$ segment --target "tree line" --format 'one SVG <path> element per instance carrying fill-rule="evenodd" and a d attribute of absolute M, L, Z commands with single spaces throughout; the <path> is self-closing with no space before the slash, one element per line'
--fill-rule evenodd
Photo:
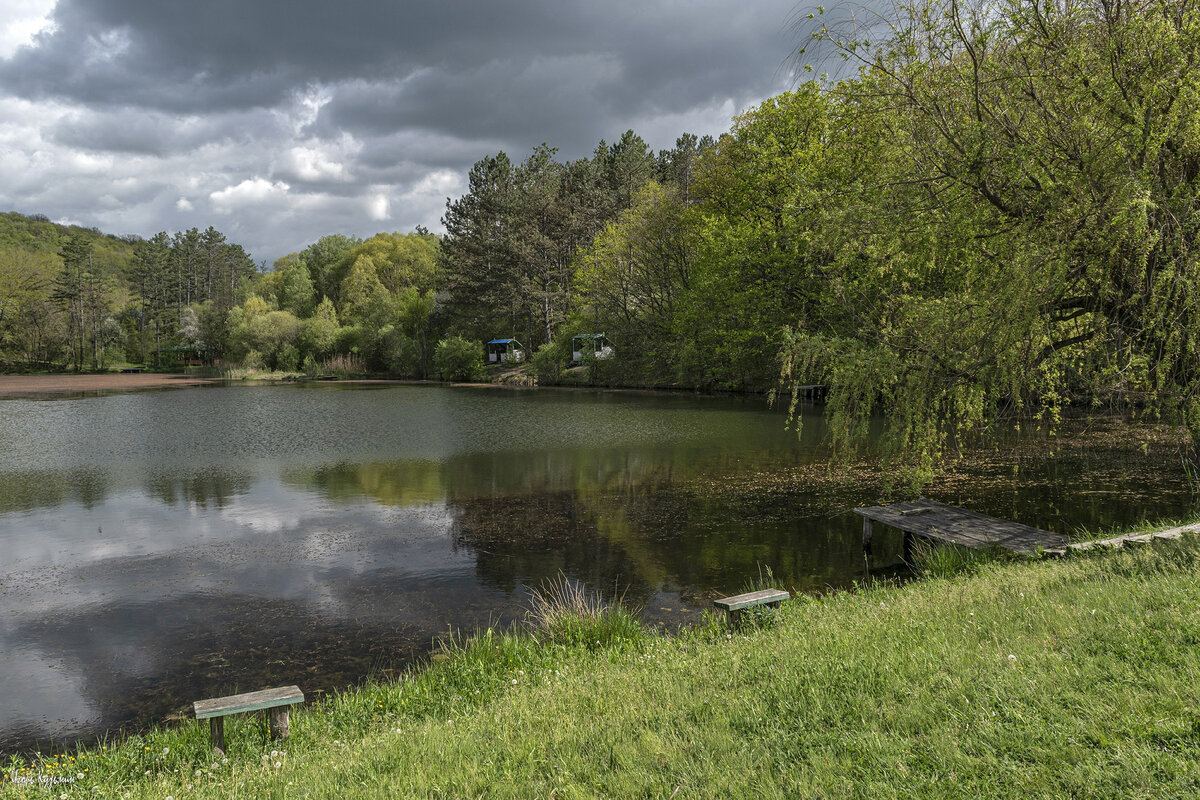
<path fill-rule="evenodd" d="M 850 77 L 811 81 L 746 111 L 717 139 L 683 134 L 672 149 L 655 153 L 633 130 L 574 161 L 544 143 L 520 161 L 501 151 L 474 164 L 464 196 L 447 200 L 441 237 L 419 230 L 360 239 L 332 234 L 260 271 L 213 229 L 132 242 L 122 264 L 103 266 L 75 245 L 25 258 L 36 270 L 0 263 L 0 356 L 57 357 L 95 366 L 118 339 L 131 359 L 162 353 L 164 344 L 262 367 L 318 369 L 336 359 L 362 369 L 423 378 L 435 371 L 439 343 L 478 353 L 489 338 L 519 338 L 539 382 L 562 380 L 575 333 L 604 333 L 616 356 L 588 367 L 597 383 L 763 390 L 826 383 L 836 438 L 848 446 L 884 411 L 890 443 L 920 471 L 939 460 L 949 447 L 1019 412 L 1052 421 L 1071 404 L 1122 406 L 1185 423 L 1200 437 L 1200 272 L 1197 263 L 1200 92 L 1195 68 L 1200 52 L 1200 14 L 1192 1 L 1004 0 L 968 6 L 949 0 L 897 4 L 872 26 L 834 25 L 814 13 L 798 65 L 809 50 L 846 59 Z M 35 329 L 33 307 L 58 307 L 59 337 Z"/>

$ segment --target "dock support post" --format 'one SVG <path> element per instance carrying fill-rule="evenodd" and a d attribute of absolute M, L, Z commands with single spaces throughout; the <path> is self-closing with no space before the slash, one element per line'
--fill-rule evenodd
<path fill-rule="evenodd" d="M 867 572 L 870 571 L 872 564 L 872 547 L 873 521 L 869 518 L 863 517 L 863 548 Z"/>

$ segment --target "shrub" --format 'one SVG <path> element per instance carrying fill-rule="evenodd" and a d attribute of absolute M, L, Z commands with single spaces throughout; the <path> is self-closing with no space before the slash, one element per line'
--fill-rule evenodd
<path fill-rule="evenodd" d="M 433 360 L 435 368 L 441 373 L 443 380 L 458 381 L 478 380 L 483 375 L 483 355 L 482 348 L 479 344 L 458 336 L 454 336 L 440 340 L 435 350 Z"/>
<path fill-rule="evenodd" d="M 533 355 L 529 362 L 531 370 L 538 383 L 542 385 L 548 385 L 560 383 L 567 361 L 567 355 L 561 342 L 553 341 L 540 347 Z"/>
<path fill-rule="evenodd" d="M 276 370 L 284 372 L 293 372 L 297 370 L 298 364 L 300 357 L 297 348 L 290 344 L 286 344 L 280 350 L 276 358 Z"/>

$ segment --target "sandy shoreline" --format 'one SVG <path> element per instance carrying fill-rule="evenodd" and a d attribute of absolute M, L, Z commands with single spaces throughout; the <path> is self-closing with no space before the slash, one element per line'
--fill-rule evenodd
<path fill-rule="evenodd" d="M 96 374 L 0 375 L 0 397 L 83 392 L 122 391 L 195 386 L 221 382 L 220 379 L 204 378 L 179 374 L 115 373 L 111 374 Z"/>

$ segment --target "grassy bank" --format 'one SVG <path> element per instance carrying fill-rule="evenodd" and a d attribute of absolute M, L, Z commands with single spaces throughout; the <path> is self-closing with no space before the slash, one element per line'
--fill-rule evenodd
<path fill-rule="evenodd" d="M 1185 797 L 1200 793 L 1200 538 L 1062 561 L 975 564 L 972 573 L 797 600 L 762 627 L 732 634 L 716 623 L 670 639 L 645 630 L 619 611 L 592 623 L 564 617 L 530 635 L 488 633 L 450 646 L 428 669 L 396 685 L 364 687 L 293 714 L 290 740 L 267 743 L 258 720 L 241 718 L 227 726 L 228 758 L 214 761 L 207 748 L 207 730 L 195 722 L 61 757 L 52 764 L 17 764 L 17 776 L 36 782 L 4 783 L 4 796 L 171 798 L 612 797 Z"/>

